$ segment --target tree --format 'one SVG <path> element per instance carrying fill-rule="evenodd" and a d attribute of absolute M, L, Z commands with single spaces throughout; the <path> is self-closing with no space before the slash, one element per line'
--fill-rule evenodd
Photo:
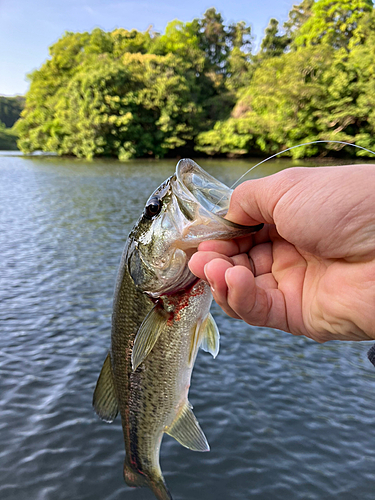
<path fill-rule="evenodd" d="M 150 29 L 143 33 L 138 31 L 134 29 L 130 31 L 126 30 L 122 28 L 118 28 L 110 33 L 113 45 L 112 49 L 114 58 L 118 58 L 122 56 L 125 52 L 135 53 L 139 53 L 143 54 L 147 53 L 152 42 L 152 35 Z"/>
<path fill-rule="evenodd" d="M 375 51 L 375 11 L 373 10 L 370 14 L 361 18 L 351 41 L 358 39 L 358 30 L 363 36 L 361 43 L 349 44 L 350 51 L 342 49 L 335 53 L 333 63 L 323 75 L 322 85 L 326 90 L 326 98 L 321 107 L 316 114 L 317 121 L 326 134 L 327 138 L 351 142 L 370 149 L 374 149 L 375 145 L 375 84 L 373 76 L 375 72 L 375 63 L 373 55 Z M 355 154 L 359 156 L 367 154 L 365 152 L 355 149 Z"/>
<path fill-rule="evenodd" d="M 199 37 L 198 28 L 196 20 L 186 23 L 176 20 L 169 22 L 164 33 L 164 34 L 155 38 L 150 48 L 150 52 L 159 55 L 165 55 L 172 53 L 185 59 L 185 62 L 189 62 L 199 73 L 203 70 L 204 62 L 204 54 L 199 45 Z"/>
<path fill-rule="evenodd" d="M 216 125 L 213 132 L 201 132 L 197 139 L 199 149 L 211 155 L 213 151 L 220 153 L 229 152 L 237 154 L 246 154 L 259 150 L 269 154 L 286 147 L 295 145 L 308 139 L 315 140 L 320 132 L 319 126 L 314 118 L 316 111 L 320 109 L 325 93 L 325 88 L 319 84 L 324 72 L 331 63 L 331 51 L 329 47 L 321 48 L 312 47 L 303 51 L 292 52 L 264 60 L 255 71 L 249 87 L 243 91 L 235 107 L 229 120 Z M 319 150 L 315 147 L 304 151 L 308 154 L 315 154 Z M 224 131 L 230 130 L 230 140 L 225 136 Z"/>
<path fill-rule="evenodd" d="M 265 31 L 265 35 L 262 41 L 259 56 L 261 59 L 280 56 L 285 50 L 288 46 L 291 40 L 287 34 L 280 35 L 279 30 L 279 22 L 275 19 L 271 19 L 268 26 Z"/>
<path fill-rule="evenodd" d="M 300 29 L 307 21 L 311 17 L 312 13 L 312 8 L 316 0 L 303 0 L 300 4 L 294 5 L 289 13 L 288 19 L 283 26 L 286 32 L 286 34 L 289 38 L 293 39 Z"/>
<path fill-rule="evenodd" d="M 286 28 L 292 40 L 290 51 L 277 50 L 278 24 L 276 20 L 271 21 L 260 51 L 256 58 L 257 65 L 253 72 L 250 84 L 238 92 L 238 99 L 229 119 L 218 121 L 211 130 L 201 132 L 197 138 L 197 148 L 208 154 L 250 154 L 260 149 L 268 154 L 305 142 L 317 140 L 335 140 L 358 144 L 373 150 L 375 146 L 375 87 L 373 76 L 375 72 L 373 55 L 375 51 L 375 11 L 371 9 L 370 2 L 358 1 L 331 2 L 320 0 L 314 5 L 307 0 L 292 8 Z M 324 154 L 328 149 L 339 155 L 344 148 L 346 154 L 353 156 L 367 154 L 338 144 L 322 145 L 318 144 L 292 150 L 289 154 L 297 157 Z M 311 36 L 309 43 L 297 45 L 302 36 Z M 328 15 L 323 19 L 322 12 Z"/>
<path fill-rule="evenodd" d="M 0 150 L 17 150 L 17 137 L 15 133 L 13 131 L 6 127 L 4 123 L 0 121 Z"/>
<path fill-rule="evenodd" d="M 164 56 L 125 53 L 121 60 L 114 60 L 105 54 L 94 61 L 90 59 L 69 81 L 65 89 L 59 88 L 49 101 L 53 107 L 46 114 L 40 103 L 33 109 L 28 107 L 18 127 L 20 138 L 20 147 L 28 152 L 40 149 L 47 151 L 55 151 L 60 154 L 91 158 L 95 156 L 117 156 L 122 159 L 151 155 L 159 157 L 164 156 L 167 151 L 180 147 L 193 140 L 199 119 L 200 108 L 191 99 L 194 82 L 184 61 L 171 54 Z"/>
<path fill-rule="evenodd" d="M 219 71 L 223 68 L 223 64 L 227 57 L 228 56 L 229 48 L 226 42 L 227 37 L 227 33 L 224 26 L 223 19 L 220 13 L 217 13 L 215 8 L 210 8 L 205 13 L 202 19 L 198 21 L 199 33 L 199 44 L 205 55 L 208 69 L 212 69 L 215 71 Z"/>
<path fill-rule="evenodd" d="M 13 126 L 15 122 L 19 119 L 21 111 L 24 107 L 25 100 L 23 96 L 10 97 L 0 96 L 0 120 L 5 126 L 9 128 Z"/>
<path fill-rule="evenodd" d="M 319 0 L 312 6 L 312 14 L 308 19 L 301 27 L 294 41 L 295 47 L 314 45 L 326 43 L 332 46 L 334 49 L 347 48 L 350 40 L 358 26 L 358 23 L 365 13 L 370 13 L 373 7 L 372 0 L 343 0 L 339 1 L 333 0 Z"/>
<path fill-rule="evenodd" d="M 30 75 L 31 85 L 26 100 L 26 105 L 17 129 L 20 136 L 19 145 L 25 151 L 43 150 L 88 157 L 102 155 L 117 156 L 122 158 L 151 155 L 160 157 L 177 148 L 192 147 L 196 135 L 202 130 L 208 129 L 217 121 L 228 117 L 235 101 L 235 91 L 245 83 L 250 66 L 250 28 L 242 22 L 225 27 L 221 15 L 210 8 L 202 19 L 196 19 L 189 23 L 170 22 L 163 36 L 148 30 L 144 33 L 117 29 L 109 33 L 96 29 L 89 33 L 67 33 L 50 48 L 50 57 L 42 67 Z M 233 86 L 226 85 L 232 76 Z"/>
<path fill-rule="evenodd" d="M 370 148 L 375 147 L 375 89 L 374 85 L 375 13 L 370 0 L 317 0 L 305 0 L 293 7 L 281 33 L 277 19 L 271 19 L 257 56 L 251 54 L 251 29 L 243 22 L 226 25 L 220 13 L 210 8 L 202 18 L 186 23 L 176 20 L 169 23 L 164 33 L 129 31 L 120 28 L 108 33 L 96 28 L 90 33 L 67 33 L 50 48 L 50 57 L 41 68 L 30 74 L 31 83 L 22 115 L 15 126 L 19 136 L 19 145 L 25 151 L 41 150 L 86 157 L 113 156 L 123 159 L 146 156 L 161 157 L 168 154 L 191 154 L 194 149 L 210 155 L 270 153 L 307 141 L 333 139 L 351 142 Z M 289 154 L 312 156 L 327 150 L 327 146 L 314 145 L 294 150 Z M 328 146 L 338 154 L 343 146 Z"/>

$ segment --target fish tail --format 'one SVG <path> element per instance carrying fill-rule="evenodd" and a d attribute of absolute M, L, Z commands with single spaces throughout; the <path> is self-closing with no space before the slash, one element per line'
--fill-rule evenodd
<path fill-rule="evenodd" d="M 148 486 L 152 491 L 155 495 L 158 500 L 173 500 L 162 475 L 150 478 L 146 475 L 140 472 L 133 468 L 131 464 L 126 457 L 124 465 L 124 478 L 127 485 L 133 487 L 139 487 Z"/>
<path fill-rule="evenodd" d="M 163 477 L 161 476 L 162 477 L 155 479 L 157 480 L 150 480 L 148 484 L 148 485 L 158 500 L 173 500 Z"/>

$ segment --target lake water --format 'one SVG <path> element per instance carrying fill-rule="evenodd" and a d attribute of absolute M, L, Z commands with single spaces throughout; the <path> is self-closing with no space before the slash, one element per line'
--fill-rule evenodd
<path fill-rule="evenodd" d="M 92 393 L 109 345 L 112 297 L 117 269 L 128 231 L 139 215 L 149 194 L 174 171 L 175 161 L 139 161 L 127 163 L 37 157 L 31 158 L 2 154 L 0 160 L 0 497 L 4 500 L 152 500 L 154 495 L 147 489 L 129 489 L 122 480 L 124 454 L 120 419 L 109 425 L 97 419 L 91 407 Z M 321 345 L 309 340 L 264 328 L 255 328 L 227 317 L 215 305 L 212 310 L 221 331 L 221 349 L 216 361 L 201 350 L 195 366 L 190 394 L 195 413 L 211 445 L 211 453 L 195 453 L 185 449 L 168 436 L 164 437 L 161 452 L 162 470 L 175 500 L 284 500 L 373 499 L 375 490 L 375 370 L 366 358 L 369 343 L 329 343 Z M 254 162 L 236 161 L 201 161 L 201 165 L 223 181 L 231 183 Z M 254 171 L 252 176 L 262 176 L 292 165 L 289 160 L 279 160 Z"/>

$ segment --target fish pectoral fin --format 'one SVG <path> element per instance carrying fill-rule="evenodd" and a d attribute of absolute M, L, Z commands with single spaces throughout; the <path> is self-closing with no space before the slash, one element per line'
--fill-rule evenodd
<path fill-rule="evenodd" d="M 119 411 L 118 404 L 111 361 L 110 354 L 108 353 L 99 376 L 93 396 L 93 406 L 98 416 L 103 420 L 110 423 L 115 419 Z"/>
<path fill-rule="evenodd" d="M 192 407 L 188 401 L 183 407 L 181 411 L 173 422 L 165 431 L 169 435 L 178 441 L 181 445 L 194 451 L 206 452 L 210 450 L 210 448 L 206 438 L 192 410 Z"/>
<path fill-rule="evenodd" d="M 219 351 L 220 345 L 220 334 L 217 326 L 213 316 L 209 313 L 206 320 L 202 324 L 201 328 L 205 331 L 202 332 L 202 341 L 200 347 L 205 351 L 210 353 L 215 359 Z"/>
<path fill-rule="evenodd" d="M 152 350 L 168 319 L 168 313 L 158 305 L 156 304 L 147 315 L 141 325 L 135 338 L 134 344 L 131 357 L 133 372 L 140 365 Z"/>

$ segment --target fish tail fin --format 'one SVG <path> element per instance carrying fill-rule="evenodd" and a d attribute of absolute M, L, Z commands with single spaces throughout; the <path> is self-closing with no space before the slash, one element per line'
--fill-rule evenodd
<path fill-rule="evenodd" d="M 127 457 L 126 457 L 124 465 L 124 478 L 127 485 L 133 487 L 139 487 L 148 486 L 152 491 L 155 495 L 158 500 L 173 500 L 163 477 L 161 474 L 157 476 L 151 478 L 146 475 L 141 473 L 132 467 Z"/>

